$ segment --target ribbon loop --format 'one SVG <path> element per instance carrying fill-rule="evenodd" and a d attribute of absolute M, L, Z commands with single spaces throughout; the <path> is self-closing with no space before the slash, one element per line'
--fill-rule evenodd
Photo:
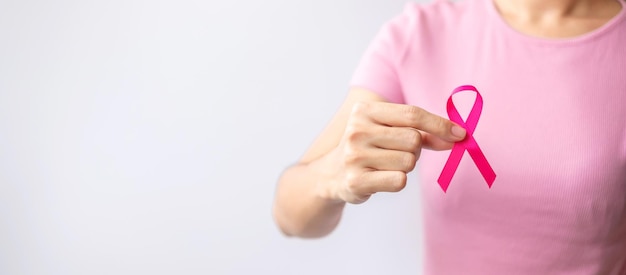
<path fill-rule="evenodd" d="M 475 130 L 482 111 L 483 103 L 483 99 L 481 95 L 475 87 L 470 85 L 463 85 L 454 89 L 447 102 L 447 112 L 450 120 L 458 124 L 467 130 L 467 135 L 465 139 L 454 144 L 453 148 L 440 176 L 438 182 L 444 192 L 446 192 L 462 158 L 466 149 L 467 151 L 490 188 L 495 180 L 496 175 L 473 136 Z M 472 91 L 476 93 L 476 99 L 466 121 L 463 120 L 452 100 L 453 95 L 463 91 Z"/>

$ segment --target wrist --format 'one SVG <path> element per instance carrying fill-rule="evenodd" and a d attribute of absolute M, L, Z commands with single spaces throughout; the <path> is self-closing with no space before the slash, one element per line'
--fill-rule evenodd
<path fill-rule="evenodd" d="M 314 195 L 321 200 L 331 204 L 343 204 L 346 202 L 341 197 L 338 189 L 341 185 L 337 179 L 339 166 L 336 161 L 333 161 L 334 150 L 326 155 L 308 164 L 310 171 L 313 176 L 314 184 Z"/>

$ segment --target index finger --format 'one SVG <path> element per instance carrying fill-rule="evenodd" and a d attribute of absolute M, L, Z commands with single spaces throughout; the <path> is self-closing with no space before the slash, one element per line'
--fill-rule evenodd
<path fill-rule="evenodd" d="M 460 126 L 447 119 L 429 112 L 416 106 L 383 102 L 370 102 L 367 107 L 367 114 L 370 119 L 375 122 L 381 124 L 394 127 L 411 127 L 434 135 L 448 141 L 460 141 L 466 136 L 466 130 Z"/>

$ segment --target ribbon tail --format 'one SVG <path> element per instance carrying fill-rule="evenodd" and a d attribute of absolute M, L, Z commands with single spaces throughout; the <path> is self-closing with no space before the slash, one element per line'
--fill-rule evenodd
<path fill-rule="evenodd" d="M 486 181 L 490 189 L 495 179 L 496 175 L 479 146 L 473 139 L 466 148 L 471 158 L 472 158 L 481 174 Z"/>
<path fill-rule="evenodd" d="M 446 193 L 452 179 L 452 178 L 456 171 L 463 155 L 465 150 L 462 144 L 456 143 L 453 148 L 451 153 L 449 157 L 437 182 L 438 182 L 445 194 Z"/>

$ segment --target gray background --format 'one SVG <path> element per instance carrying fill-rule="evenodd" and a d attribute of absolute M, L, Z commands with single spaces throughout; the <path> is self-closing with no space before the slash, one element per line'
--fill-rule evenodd
<path fill-rule="evenodd" d="M 363 51 L 382 23 L 401 11 L 405 0 L 356 1 L 246 0 L 233 1 L 197 0 L 140 1 L 136 0 L 93 1 L 66 1 L 0 0 L 0 274 L 421 274 L 421 225 L 417 182 L 414 176 L 403 193 L 377 195 L 364 205 L 347 207 L 343 223 L 331 236 L 317 241 L 283 238 L 273 223 L 270 210 L 276 181 L 282 169 L 296 160 L 328 121 L 346 94 L 350 77 Z"/>

